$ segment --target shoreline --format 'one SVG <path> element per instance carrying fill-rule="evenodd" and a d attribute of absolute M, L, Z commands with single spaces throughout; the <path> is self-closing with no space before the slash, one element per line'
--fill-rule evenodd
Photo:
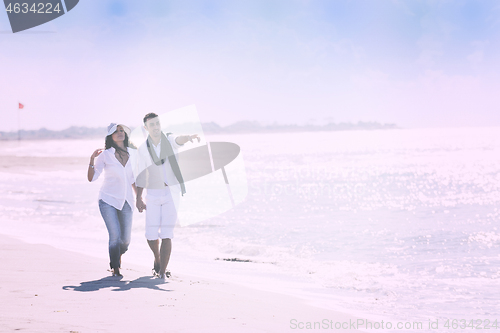
<path fill-rule="evenodd" d="M 499 218 L 494 188 L 484 188 L 484 181 L 493 182 L 498 162 L 491 152 L 498 150 L 499 142 L 490 130 L 483 139 L 476 130 L 439 132 L 406 130 L 396 135 L 385 133 L 372 134 L 310 135 L 316 140 L 330 140 L 333 146 L 319 149 L 306 145 L 291 149 L 289 142 L 299 142 L 301 138 L 289 136 L 283 141 L 273 140 L 272 134 L 256 138 L 247 136 L 229 140 L 239 143 L 247 158 L 250 192 L 245 203 L 213 220 L 193 227 L 177 229 L 169 269 L 176 274 L 233 284 L 256 291 L 275 293 L 294 298 L 291 304 L 307 304 L 356 318 L 366 318 L 373 321 L 420 320 L 482 316 L 490 320 L 496 311 L 494 300 L 498 273 L 495 269 L 498 232 L 491 223 Z M 99 185 L 85 180 L 89 152 L 102 141 L 91 141 L 28 143 L 2 144 L 2 209 L 1 233 L 30 243 L 41 242 L 57 248 L 93 256 L 100 263 L 99 278 L 107 274 L 107 233 L 96 204 Z M 132 242 L 123 264 L 142 265 L 140 271 L 149 276 L 152 265 L 152 254 L 145 241 L 143 215 L 135 213 Z M 296 179 L 314 187 L 326 178 L 333 200 L 295 184 Z M 292 189 L 293 195 L 266 190 L 269 183 L 272 189 Z M 351 195 L 360 183 L 363 190 L 355 200 Z M 331 159 L 325 157 L 342 157 L 330 171 Z M 464 250 L 480 259 L 459 256 Z M 464 196 L 454 197 L 454 188 L 463 192 Z M 438 259 L 431 256 L 429 251 L 440 252 Z M 423 184 L 424 191 L 417 188 L 413 184 Z M 427 137 L 426 141 L 414 140 L 421 136 Z M 403 187 L 392 188 L 396 181 Z M 278 147 L 281 155 L 273 156 Z M 469 154 L 478 157 L 471 160 Z"/>
<path fill-rule="evenodd" d="M 356 319 L 351 316 L 306 304 L 304 300 L 280 294 L 262 291 L 224 282 L 180 274 L 176 274 L 164 284 L 154 278 L 141 266 L 125 264 L 122 270 L 124 278 L 111 277 L 107 270 L 107 261 L 78 253 L 57 249 L 49 245 L 28 243 L 0 234 L 0 253 L 2 260 L 0 272 L 0 292 L 2 299 L 0 322 L 2 327 L 11 330 L 27 330 L 35 332 L 134 332 L 148 330 L 175 332 L 281 332 L 293 329 L 290 321 L 305 322 L 321 322 L 326 319 L 335 322 L 344 322 Z"/>

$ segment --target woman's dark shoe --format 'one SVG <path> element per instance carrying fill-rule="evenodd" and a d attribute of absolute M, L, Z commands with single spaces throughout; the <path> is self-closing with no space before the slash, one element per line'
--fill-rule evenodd
<path fill-rule="evenodd" d="M 115 277 L 123 277 L 123 275 L 121 274 L 119 269 L 115 268 L 114 270 L 113 268 L 112 276 Z"/>

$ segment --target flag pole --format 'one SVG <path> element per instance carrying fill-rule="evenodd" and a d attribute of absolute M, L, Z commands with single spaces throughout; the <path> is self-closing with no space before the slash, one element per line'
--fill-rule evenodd
<path fill-rule="evenodd" d="M 18 141 L 21 141 L 20 126 L 20 110 L 24 108 L 24 105 L 18 101 Z"/>
<path fill-rule="evenodd" d="M 20 134 L 20 109 L 19 104 L 21 103 L 18 103 L 18 141 L 22 140 L 21 139 Z"/>

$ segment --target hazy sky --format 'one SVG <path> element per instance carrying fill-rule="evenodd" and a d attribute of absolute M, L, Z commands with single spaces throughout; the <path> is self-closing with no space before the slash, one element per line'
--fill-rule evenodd
<path fill-rule="evenodd" d="M 496 1 L 425 1 L 341 0 L 309 1 L 238 0 L 218 1 L 81 0 L 72 11 L 53 21 L 25 32 L 12 34 L 6 12 L 0 12 L 0 130 L 17 130 L 17 101 L 24 103 L 26 107 L 21 113 L 22 129 L 41 128 L 62 129 L 72 125 L 87 126 L 105 126 L 111 121 L 120 121 L 136 127 L 146 112 L 161 113 L 195 103 L 202 121 L 213 121 L 225 125 L 241 120 L 300 124 L 311 123 L 373 121 L 395 123 L 403 127 L 468 126 L 500 125 L 500 11 L 500 3 Z"/>

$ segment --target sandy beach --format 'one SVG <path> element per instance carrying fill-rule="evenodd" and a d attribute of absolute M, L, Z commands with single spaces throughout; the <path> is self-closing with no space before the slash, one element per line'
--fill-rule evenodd
<path fill-rule="evenodd" d="M 112 277 L 108 269 L 108 260 L 56 248 L 43 238 L 39 242 L 27 243 L 9 236 L 0 235 L 0 296 L 2 300 L 0 308 L 0 331 L 55 332 L 281 332 L 306 328 L 307 323 L 320 322 L 325 327 L 325 320 L 331 323 L 349 321 L 350 316 L 309 305 L 304 300 L 280 294 L 256 290 L 230 283 L 206 279 L 200 276 L 190 276 L 178 271 L 165 283 L 153 278 L 148 265 L 131 265 L 125 259 L 122 267 L 123 278 Z M 81 169 L 83 158 L 59 158 L 2 156 L 1 171 L 5 173 L 23 173 L 35 169 L 39 171 Z"/>
<path fill-rule="evenodd" d="M 123 265 L 123 278 L 112 277 L 106 270 L 107 262 L 73 252 L 59 250 L 47 245 L 25 243 L 3 235 L 0 238 L 0 256 L 2 260 L 0 271 L 0 293 L 2 301 L 0 308 L 0 331 L 55 332 L 142 332 L 146 331 L 165 332 L 283 332 L 292 330 L 290 321 L 295 319 L 300 322 L 349 321 L 349 316 L 308 305 L 303 301 L 292 297 L 260 291 L 216 281 L 176 273 L 167 283 L 161 283 L 159 279 L 154 279 L 144 267 Z"/>

